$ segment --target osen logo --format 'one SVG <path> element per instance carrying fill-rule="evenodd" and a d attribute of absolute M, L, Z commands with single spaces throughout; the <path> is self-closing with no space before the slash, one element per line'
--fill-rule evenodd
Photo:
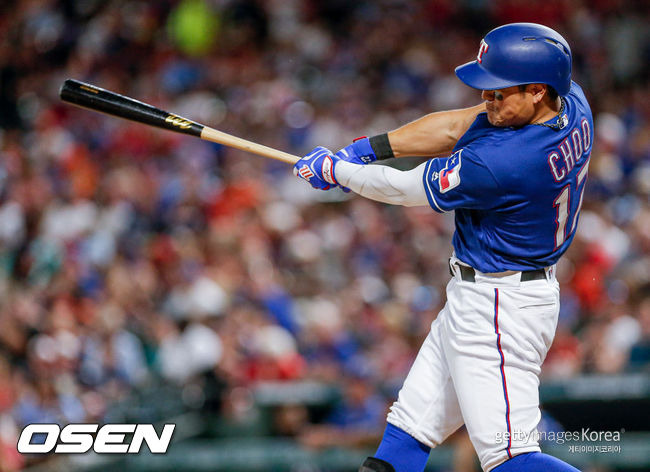
<path fill-rule="evenodd" d="M 27 425 L 22 431 L 18 441 L 17 448 L 18 452 L 25 454 L 45 454 L 54 450 L 55 454 L 85 453 L 92 448 L 97 453 L 123 453 L 134 454 L 139 452 L 143 443 L 146 443 L 151 453 L 161 454 L 167 451 L 176 424 L 165 424 L 159 437 L 152 424 L 107 424 L 99 428 L 99 424 L 70 424 L 61 429 L 58 424 L 45 423 Z M 32 442 L 34 435 L 45 435 L 44 441 L 37 443 Z M 127 434 L 132 434 L 130 441 L 125 440 Z"/>

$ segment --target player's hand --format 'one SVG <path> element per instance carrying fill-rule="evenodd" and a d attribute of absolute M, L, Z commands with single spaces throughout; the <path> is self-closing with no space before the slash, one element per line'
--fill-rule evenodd
<path fill-rule="evenodd" d="M 309 182 L 316 189 L 326 190 L 338 186 L 334 172 L 336 163 L 340 160 L 328 149 L 320 146 L 315 148 L 307 155 L 294 164 L 293 171 L 295 175 Z"/>
<path fill-rule="evenodd" d="M 377 157 L 369 142 L 369 138 L 365 137 L 354 139 L 353 143 L 338 151 L 335 155 L 341 159 L 351 163 L 365 165 L 377 160 Z"/>

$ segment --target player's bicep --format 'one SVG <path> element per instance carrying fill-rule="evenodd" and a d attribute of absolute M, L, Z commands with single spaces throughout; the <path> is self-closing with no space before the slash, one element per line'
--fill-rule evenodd
<path fill-rule="evenodd" d="M 436 211 L 445 212 L 459 208 L 478 209 L 487 209 L 493 207 L 500 194 L 499 185 L 492 174 L 480 158 L 466 149 L 460 149 L 447 158 L 438 158 L 427 161 L 423 175 L 423 183 L 430 206 Z"/>
<path fill-rule="evenodd" d="M 485 111 L 485 102 L 473 107 L 431 113 L 388 133 L 391 147 L 395 157 L 412 156 L 439 156 L 451 153 L 460 137 L 468 130 L 478 114 Z"/>

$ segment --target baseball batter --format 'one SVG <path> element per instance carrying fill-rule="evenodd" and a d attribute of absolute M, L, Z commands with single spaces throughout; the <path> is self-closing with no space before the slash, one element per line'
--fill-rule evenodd
<path fill-rule="evenodd" d="M 378 451 L 361 466 L 361 472 L 418 472 L 424 469 L 431 448 L 441 443 L 464 423 L 484 471 L 577 471 L 574 467 L 540 452 L 535 430 L 540 419 L 538 390 L 540 369 L 553 339 L 559 310 L 559 287 L 555 277 L 555 264 L 572 242 L 578 222 L 593 140 L 592 114 L 581 88 L 571 80 L 571 50 L 562 36 L 550 28 L 528 22 L 504 25 L 489 32 L 481 42 L 476 60 L 458 67 L 455 73 L 462 82 L 482 92 L 483 103 L 471 108 L 431 114 L 386 134 L 360 139 L 335 154 L 320 146 L 296 164 L 293 171 L 317 188 L 326 189 L 339 185 L 370 199 L 407 206 L 428 205 L 437 213 L 455 211 L 455 229 L 446 304 L 433 323 L 431 329 L 387 418 L 388 424 Z M 412 155 L 449 157 L 433 158 L 411 171 L 401 171 L 385 166 L 364 165 L 379 159 Z"/>

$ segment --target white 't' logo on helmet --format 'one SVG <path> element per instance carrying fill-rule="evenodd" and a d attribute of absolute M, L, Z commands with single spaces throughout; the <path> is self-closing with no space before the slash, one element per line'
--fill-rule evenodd
<path fill-rule="evenodd" d="M 483 54 L 487 53 L 489 46 L 485 41 L 486 40 L 482 39 L 480 44 L 479 51 L 477 55 L 477 61 L 478 63 L 482 63 L 482 58 Z"/>

